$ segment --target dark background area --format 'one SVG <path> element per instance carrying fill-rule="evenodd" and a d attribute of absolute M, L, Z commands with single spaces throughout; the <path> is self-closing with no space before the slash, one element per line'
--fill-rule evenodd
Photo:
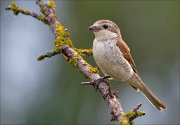
<path fill-rule="evenodd" d="M 5 11 L 5 7 L 9 5 L 10 1 L 0 1 L 1 8 L 0 13 L 1 20 L 0 24 L 1 44 L 1 124 L 91 124 L 108 124 L 117 123 L 110 121 L 111 117 L 110 112 L 105 102 L 102 98 L 99 93 L 89 86 L 83 86 L 79 84 L 86 80 L 80 73 L 69 64 L 65 62 L 61 56 L 56 56 L 41 62 L 35 61 L 38 55 L 54 48 L 54 37 L 49 28 L 42 23 L 30 17 L 22 15 L 14 16 L 10 11 Z M 65 1 L 56 1 L 56 7 L 59 18 L 65 27 L 69 29 L 74 45 L 79 48 L 92 48 L 92 42 L 95 36 L 87 28 L 98 19 L 108 19 L 113 21 L 120 27 L 123 38 L 129 46 L 141 77 L 144 81 L 153 91 L 166 105 L 168 110 L 161 113 L 153 107 L 140 93 L 136 93 L 132 88 L 125 84 L 115 81 L 111 81 L 113 89 L 119 91 L 118 94 L 125 112 L 134 108 L 140 101 L 143 105 L 141 109 L 147 112 L 145 116 L 134 121 L 138 124 L 179 124 L 179 73 L 179 53 L 180 31 L 180 2 L 172 0 L 134 0 L 121 1 L 115 0 L 110 1 L 102 0 L 85 1 L 79 0 L 69 0 Z M 31 10 L 39 13 L 38 7 L 35 5 L 35 1 L 28 1 L 16 0 L 17 4 L 23 8 Z M 94 67 L 96 65 L 92 57 L 85 57 Z"/>

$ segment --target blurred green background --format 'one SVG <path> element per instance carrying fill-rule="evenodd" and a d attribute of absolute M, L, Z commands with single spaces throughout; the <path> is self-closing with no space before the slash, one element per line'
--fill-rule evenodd
<path fill-rule="evenodd" d="M 36 57 L 48 50 L 53 49 L 54 45 L 53 41 L 54 37 L 49 28 L 40 22 L 32 18 L 19 14 L 16 18 L 10 11 L 5 11 L 5 7 L 9 5 L 10 1 L 4 0 L 0 2 L 1 32 L 1 124 L 5 125 L 8 124 L 116 124 L 116 122 L 110 122 L 111 116 L 107 105 L 98 92 L 95 91 L 92 87 L 79 85 L 82 81 L 86 81 L 84 77 L 76 70 L 72 68 L 72 66 L 65 62 L 61 56 L 56 56 L 41 62 L 36 61 Z M 148 113 L 144 116 L 134 121 L 138 124 L 180 124 L 179 119 L 179 67 L 179 53 L 180 31 L 180 1 L 171 0 L 133 0 L 122 1 L 114 0 L 110 1 L 104 0 L 83 1 L 81 0 L 68 0 L 66 1 L 56 1 L 57 5 L 56 7 L 59 18 L 66 28 L 68 28 L 75 46 L 79 48 L 92 48 L 92 42 L 94 38 L 94 34 L 88 31 L 88 27 L 97 20 L 102 19 L 109 19 L 113 21 L 120 27 L 123 38 L 127 43 L 131 49 L 132 54 L 137 66 L 139 73 L 144 81 L 167 106 L 168 110 L 163 112 L 157 111 L 140 93 L 136 93 L 132 88 L 125 84 L 115 81 L 110 82 L 114 90 L 118 90 L 118 94 L 125 112 L 134 108 L 140 101 L 143 105 L 141 109 Z M 39 13 L 38 7 L 35 5 L 35 1 L 26 1 L 16 0 L 17 4 L 24 8 L 32 10 Z M 96 66 L 92 57 L 85 57 L 92 65 Z"/>

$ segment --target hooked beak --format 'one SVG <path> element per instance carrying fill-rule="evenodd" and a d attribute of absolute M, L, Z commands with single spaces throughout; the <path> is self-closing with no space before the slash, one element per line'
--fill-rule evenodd
<path fill-rule="evenodd" d="M 89 30 L 95 32 L 99 30 L 99 28 L 97 26 L 93 25 L 89 27 Z"/>

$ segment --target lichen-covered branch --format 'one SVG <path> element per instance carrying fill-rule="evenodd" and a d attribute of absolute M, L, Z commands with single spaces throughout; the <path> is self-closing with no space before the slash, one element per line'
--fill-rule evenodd
<path fill-rule="evenodd" d="M 49 51 L 48 51 L 44 54 L 37 57 L 37 61 L 41 61 L 45 59 L 46 58 L 51 58 L 51 57 L 56 55 L 60 53 L 61 52 L 56 52 L 55 50 L 51 50 Z"/>
<path fill-rule="evenodd" d="M 46 24 L 47 23 L 45 19 L 45 16 L 43 15 L 39 15 L 34 12 L 31 12 L 31 11 L 20 8 L 15 2 L 11 2 L 11 3 L 7 8 L 6 6 L 6 10 L 12 10 L 15 16 L 16 14 L 16 17 L 19 13 L 23 13 L 22 14 L 31 16 L 41 21 Z"/>
<path fill-rule="evenodd" d="M 51 29 L 55 37 L 54 44 L 55 42 L 55 46 L 54 50 L 52 50 L 42 55 L 41 55 L 37 58 L 39 61 L 42 60 L 47 57 L 49 58 L 53 56 L 58 54 L 62 54 L 65 60 L 71 64 L 76 68 L 86 77 L 90 79 L 90 85 L 93 85 L 97 91 L 99 91 L 102 96 L 107 103 L 110 109 L 112 116 L 112 120 L 115 120 L 119 122 L 119 124 L 124 125 L 128 125 L 133 123 L 132 121 L 136 118 L 145 114 L 144 112 L 138 111 L 139 107 L 125 114 L 122 108 L 117 96 L 116 95 L 112 90 L 109 85 L 109 82 L 99 76 L 98 72 L 99 72 L 98 68 L 93 67 L 88 63 L 84 60 L 82 56 L 87 55 L 92 55 L 92 49 L 79 49 L 75 48 L 70 37 L 70 35 L 67 29 L 58 21 L 55 9 L 55 4 L 54 0 L 49 0 L 46 4 L 44 3 L 40 0 L 36 0 L 36 4 L 38 5 L 40 9 L 41 15 L 36 14 L 33 12 L 20 8 L 15 2 L 11 2 L 11 4 L 5 9 L 7 10 L 11 10 L 16 16 L 20 13 L 31 16 L 35 18 L 48 25 Z"/>

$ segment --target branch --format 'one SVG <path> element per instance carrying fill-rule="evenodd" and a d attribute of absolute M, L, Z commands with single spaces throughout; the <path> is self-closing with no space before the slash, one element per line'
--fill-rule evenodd
<path fill-rule="evenodd" d="M 75 48 L 73 44 L 71 39 L 70 39 L 68 30 L 57 20 L 57 17 L 55 9 L 55 4 L 54 0 L 49 0 L 46 4 L 44 3 L 40 0 L 36 0 L 36 4 L 38 5 L 40 9 L 41 15 L 39 15 L 31 11 L 20 8 L 15 2 L 11 2 L 11 4 L 5 9 L 7 10 L 11 10 L 16 16 L 20 13 L 31 16 L 50 26 L 51 29 L 55 37 L 55 46 L 54 50 L 52 50 L 44 54 L 39 56 L 37 59 L 38 61 L 43 60 L 43 59 L 48 57 L 49 58 L 53 56 L 58 54 L 62 54 L 65 60 L 71 64 L 80 71 L 81 74 L 90 79 L 89 85 L 93 85 L 96 90 L 100 93 L 108 105 L 110 109 L 112 115 L 112 119 L 114 122 L 114 120 L 118 121 L 121 125 L 129 125 L 133 123 L 132 121 L 136 118 L 140 116 L 145 115 L 145 113 L 141 111 L 137 111 L 141 105 L 138 105 L 138 107 L 131 111 L 125 114 L 122 108 L 117 96 L 116 95 L 111 89 L 109 85 L 109 82 L 104 79 L 106 78 L 101 78 L 98 73 L 99 72 L 98 68 L 94 68 L 81 57 L 86 55 L 91 56 L 92 54 L 92 49 L 79 49 Z"/>
<path fill-rule="evenodd" d="M 31 16 L 41 21 L 46 24 L 47 24 L 46 19 L 45 21 L 45 16 L 43 15 L 39 15 L 34 12 L 31 12 L 31 11 L 20 8 L 15 2 L 11 2 L 11 4 L 7 7 L 4 9 L 8 10 L 12 10 L 15 16 L 16 14 L 16 17 L 19 13 L 23 13 L 22 14 Z"/>
<path fill-rule="evenodd" d="M 51 57 L 56 55 L 60 53 L 61 52 L 56 52 L 55 50 L 51 50 L 49 51 L 48 51 L 44 54 L 37 57 L 37 61 L 41 61 L 45 59 L 46 58 L 51 58 Z"/>

